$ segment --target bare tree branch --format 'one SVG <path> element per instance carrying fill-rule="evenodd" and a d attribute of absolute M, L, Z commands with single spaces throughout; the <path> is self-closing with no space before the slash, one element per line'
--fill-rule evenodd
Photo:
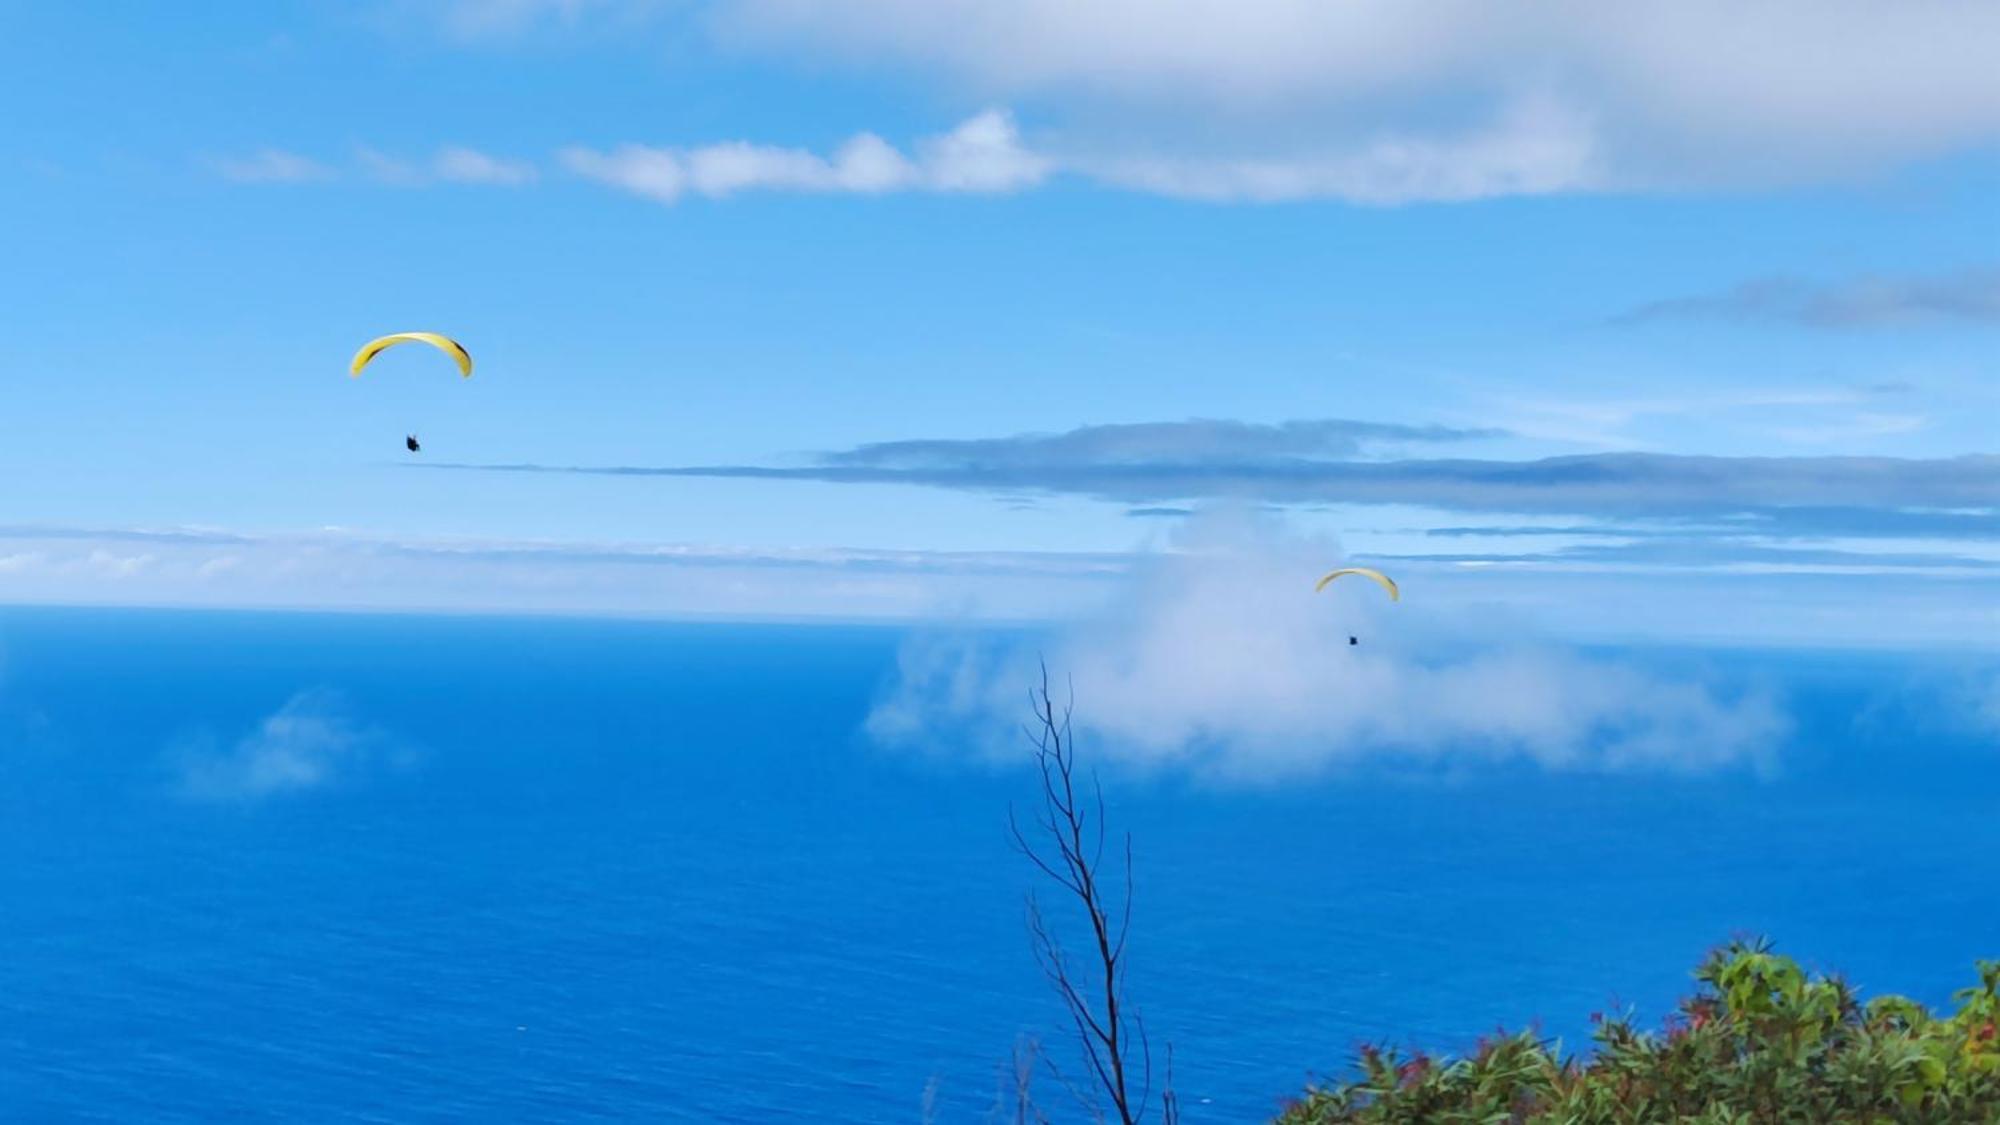
<path fill-rule="evenodd" d="M 1132 843 L 1128 832 L 1123 838 L 1123 887 L 1114 895 L 1100 881 L 1108 824 L 1101 784 L 1094 770 L 1089 774 L 1089 794 L 1079 794 L 1073 734 L 1074 685 L 1060 710 L 1053 702 L 1046 663 L 1042 665 L 1039 685 L 1028 693 L 1033 722 L 1024 727 L 1041 783 L 1032 839 L 1010 806 L 1008 824 L 1013 845 L 1074 902 L 1089 925 L 1092 957 L 1083 967 L 1068 958 L 1037 897 L 1031 891 L 1025 905 L 1035 961 L 1063 1003 L 1079 1043 L 1089 1076 L 1110 1106 L 1110 1119 L 1124 1125 L 1144 1121 L 1151 1097 L 1153 1073 L 1150 1043 L 1143 1022 L 1126 1002 L 1124 953 L 1130 929 L 1133 879 Z M 1179 1106 L 1172 1091 L 1171 1044 L 1160 1119 L 1169 1125 L 1179 1122 Z M 1107 1116 L 1084 1092 L 1065 1082 L 1087 1111 L 1100 1120 Z M 1061 1079 L 1052 1061 L 1043 1055 L 1045 1065 Z M 1015 1104 L 1026 1113 L 1024 1095 Z"/>

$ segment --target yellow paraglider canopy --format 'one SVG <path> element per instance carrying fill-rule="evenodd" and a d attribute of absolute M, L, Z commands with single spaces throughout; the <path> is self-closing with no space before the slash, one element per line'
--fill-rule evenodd
<path fill-rule="evenodd" d="M 1336 579 L 1344 575 L 1360 575 L 1371 579 L 1383 587 L 1388 593 L 1392 600 L 1399 600 L 1399 591 L 1395 582 L 1380 571 L 1364 567 L 1348 567 L 1334 570 L 1319 580 L 1315 587 L 1316 592 L 1320 591 Z"/>
<path fill-rule="evenodd" d="M 466 349 L 456 341 L 440 334 L 427 332 L 403 332 L 383 336 L 367 343 L 354 356 L 350 370 L 350 376 L 359 376 L 363 368 L 383 350 L 401 343 L 412 342 L 429 344 L 451 356 L 456 363 L 462 375 L 468 378 L 472 373 L 472 360 Z"/>

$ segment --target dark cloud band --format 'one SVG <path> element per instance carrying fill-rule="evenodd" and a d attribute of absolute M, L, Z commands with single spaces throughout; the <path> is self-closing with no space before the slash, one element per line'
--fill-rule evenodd
<path fill-rule="evenodd" d="M 853 463 L 850 454 L 833 454 L 816 465 L 797 467 L 730 465 L 662 467 L 438 464 L 432 468 L 461 471 L 787 480 L 851 484 L 900 484 L 967 491 L 1076 495 L 1143 507 L 1198 500 L 1236 499 L 1280 503 L 1403 504 L 1469 512 L 1509 512 L 1628 517 L 1746 515 L 1797 508 L 1845 512 L 1849 531 L 1863 530 L 1874 513 L 1938 508 L 1987 522 L 2000 503 L 2000 456 L 1986 454 L 1930 459 L 1871 457 L 1722 457 L 1629 453 L 1578 455 L 1522 461 L 1455 459 L 1352 461 L 1288 458 L 1110 462 L 1065 458 L 1039 462 L 1018 449 L 999 457 L 983 442 L 956 461 L 944 453 L 949 443 L 931 442 L 917 463 Z M 1910 517 L 1892 513 L 1876 533 L 1906 530 Z"/>
<path fill-rule="evenodd" d="M 1837 282 L 1817 282 L 1791 278 L 1767 278 L 1745 282 L 1721 293 L 1676 298 L 1643 304 L 1614 319 L 1618 323 L 1630 324 L 1689 318 L 1717 318 L 1794 323 L 1818 327 L 1848 328 L 1932 321 L 2000 325 L 2000 267 L 1918 278 L 1866 278 Z"/>

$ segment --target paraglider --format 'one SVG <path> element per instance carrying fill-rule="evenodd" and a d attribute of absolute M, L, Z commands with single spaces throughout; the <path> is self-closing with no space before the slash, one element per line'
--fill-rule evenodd
<path fill-rule="evenodd" d="M 368 342 L 354 356 L 350 369 L 350 376 L 358 377 L 362 371 L 375 357 L 388 348 L 403 343 L 424 343 L 443 351 L 453 359 L 463 377 L 470 377 L 474 365 L 468 351 L 455 340 L 437 333 L 425 332 L 402 332 L 383 336 Z"/>
<path fill-rule="evenodd" d="M 473 364 L 469 352 L 455 340 L 440 334 L 427 332 L 402 332 L 383 336 L 370 341 L 355 354 L 350 366 L 350 377 L 358 377 L 366 366 L 385 350 L 401 343 L 423 343 L 439 350 L 451 357 L 463 377 L 471 377 Z M 420 452 L 421 446 L 415 434 L 406 434 L 406 449 L 412 454 Z"/>
<path fill-rule="evenodd" d="M 1364 567 L 1347 567 L 1334 570 L 1319 580 L 1315 587 L 1315 592 L 1322 591 L 1336 579 L 1345 575 L 1358 575 L 1369 578 L 1386 590 L 1392 600 L 1399 600 L 1399 591 L 1395 582 L 1380 571 Z"/>
<path fill-rule="evenodd" d="M 1346 575 L 1358 575 L 1369 578 L 1381 586 L 1389 595 L 1392 601 L 1400 600 L 1399 590 L 1395 582 L 1386 575 L 1372 568 L 1360 567 L 1347 567 L 1334 570 L 1320 579 L 1315 587 L 1315 592 L 1322 591 L 1336 579 Z M 1350 647 L 1358 646 L 1358 636 L 1350 635 L 1347 642 Z"/>

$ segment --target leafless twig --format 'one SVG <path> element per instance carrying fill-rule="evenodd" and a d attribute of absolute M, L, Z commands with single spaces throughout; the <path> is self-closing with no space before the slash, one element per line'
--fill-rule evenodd
<path fill-rule="evenodd" d="M 1130 834 L 1122 838 L 1122 893 L 1108 892 L 1101 879 L 1106 835 L 1103 794 L 1094 774 L 1088 778 L 1088 793 L 1082 793 L 1072 737 L 1073 687 L 1062 709 L 1054 707 L 1046 664 L 1042 665 L 1039 687 L 1029 691 L 1033 720 L 1026 728 L 1040 780 L 1040 803 L 1031 821 L 1032 839 L 1010 807 L 1009 825 L 1014 845 L 1043 874 L 1057 884 L 1082 911 L 1089 924 L 1090 954 L 1080 965 L 1067 954 L 1038 897 L 1031 891 L 1027 898 L 1027 920 L 1037 964 L 1064 1004 L 1081 1047 L 1091 1087 L 1109 1102 L 1109 1114 L 1085 1091 L 1069 1086 L 1092 1116 L 1131 1125 L 1144 1119 L 1151 1096 L 1152 1056 L 1143 1021 L 1131 1010 L 1124 995 L 1126 940 L 1129 934 L 1133 867 Z M 1178 1120 L 1178 1104 L 1171 1090 L 1171 1049 L 1160 1119 L 1170 1125 Z"/>

